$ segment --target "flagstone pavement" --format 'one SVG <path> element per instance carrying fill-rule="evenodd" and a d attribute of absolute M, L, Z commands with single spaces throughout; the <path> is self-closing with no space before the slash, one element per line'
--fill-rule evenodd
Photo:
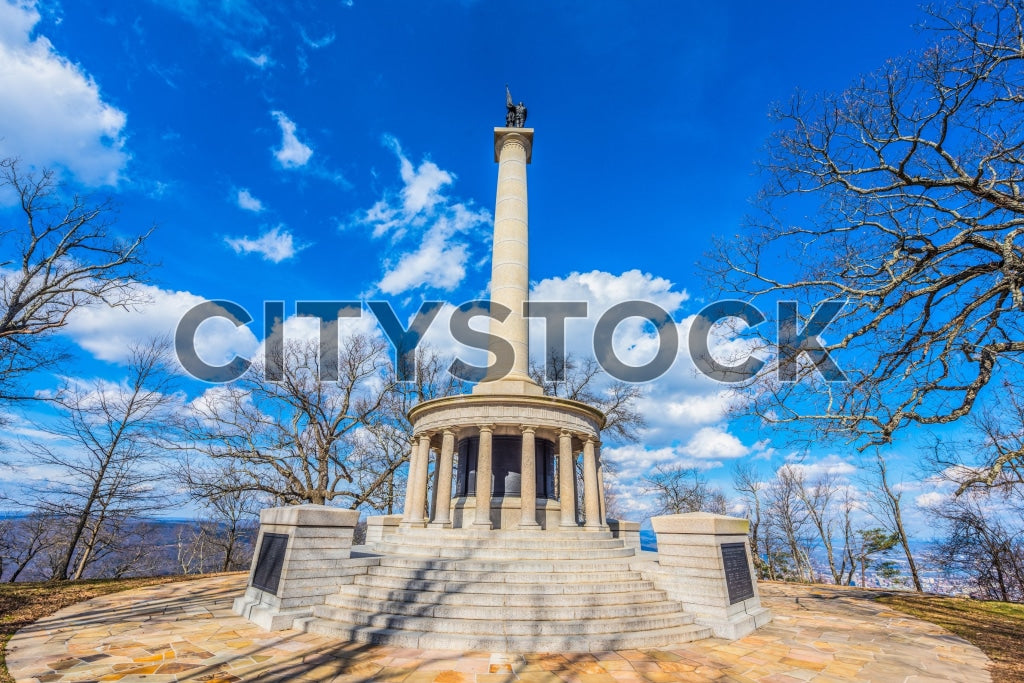
<path fill-rule="evenodd" d="M 870 600 L 868 592 L 830 587 L 761 584 L 762 602 L 774 611 L 775 622 L 738 641 L 711 639 L 661 651 L 625 651 L 585 654 L 532 654 L 504 657 L 478 652 L 427 651 L 341 642 L 295 631 L 268 633 L 231 613 L 231 600 L 244 590 L 245 573 L 149 587 L 100 597 L 68 607 L 18 632 L 8 644 L 7 666 L 17 682 L 120 681 L 124 683 L 178 681 L 295 681 L 440 683 L 505 682 L 541 683 L 567 681 L 591 683 L 687 681 L 763 681 L 777 683 L 804 681 L 989 681 L 988 660 L 977 648 L 939 627 L 891 610 Z"/>

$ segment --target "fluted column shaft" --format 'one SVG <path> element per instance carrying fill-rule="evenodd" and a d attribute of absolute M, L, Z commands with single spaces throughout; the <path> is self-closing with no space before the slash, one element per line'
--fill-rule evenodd
<path fill-rule="evenodd" d="M 408 523 L 410 519 L 410 514 L 412 507 L 412 485 L 414 478 L 416 465 L 418 458 L 417 439 L 410 439 L 410 446 L 408 475 L 406 483 L 406 489 L 404 498 L 403 517 L 402 519 L 403 523 Z"/>
<path fill-rule="evenodd" d="M 575 484 L 575 457 L 572 451 L 572 434 L 567 431 L 561 431 L 559 439 L 559 479 L 560 527 L 577 527 Z"/>
<path fill-rule="evenodd" d="M 435 513 L 430 525 L 447 528 L 452 526 L 450 515 L 453 465 L 455 436 L 451 430 L 444 430 L 442 437 L 442 444 L 440 458 L 438 466 L 438 474 L 435 498 Z"/>
<path fill-rule="evenodd" d="M 477 462 L 476 498 L 476 505 L 474 527 L 492 529 L 490 517 L 492 466 L 492 428 L 488 425 L 480 426 Z"/>
<path fill-rule="evenodd" d="M 430 444 L 430 437 L 427 433 L 419 436 L 417 458 L 408 495 L 412 497 L 409 519 L 409 524 L 421 526 L 425 523 L 424 512 L 426 500 L 427 477 L 428 471 Z"/>
<path fill-rule="evenodd" d="M 599 488 L 595 449 L 595 440 L 587 438 L 584 444 L 584 458 L 583 462 L 584 486 L 585 530 L 600 530 L 602 526 L 600 516 Z"/>
<path fill-rule="evenodd" d="M 519 528 L 535 528 L 539 526 L 536 517 L 536 465 L 535 428 L 531 426 L 522 426 L 522 433 L 520 495 L 521 509 Z"/>
<path fill-rule="evenodd" d="M 595 443 L 595 457 L 597 469 L 598 498 L 599 502 L 599 522 L 602 527 L 607 527 L 607 521 L 606 496 L 605 487 L 604 472 L 601 446 L 601 442 Z"/>

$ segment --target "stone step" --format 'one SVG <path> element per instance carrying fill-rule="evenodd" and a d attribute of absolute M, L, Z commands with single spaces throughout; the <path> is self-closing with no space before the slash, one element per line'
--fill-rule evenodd
<path fill-rule="evenodd" d="M 505 530 L 461 529 L 412 528 L 401 528 L 394 533 L 387 533 L 384 539 L 405 537 L 430 539 L 435 542 L 456 539 L 485 539 L 490 540 L 501 539 L 546 540 L 605 540 L 614 538 L 610 531 L 592 532 L 579 530 L 571 531 L 564 531 L 556 529 L 537 531 L 530 531 L 514 529 Z"/>
<path fill-rule="evenodd" d="M 401 615 L 343 607 L 320 605 L 313 607 L 313 616 L 321 619 L 377 628 L 470 636 L 482 633 L 501 633 L 512 636 L 570 636 L 587 637 L 598 634 L 615 634 L 683 626 L 689 621 L 676 604 L 674 609 L 661 614 L 633 617 L 597 618 L 580 615 L 572 619 L 560 620 L 541 620 L 537 619 L 515 620 L 511 613 L 499 613 L 490 619 Z"/>
<path fill-rule="evenodd" d="M 359 597 L 344 593 L 339 593 L 327 597 L 326 606 L 378 614 L 430 618 L 441 620 L 466 620 L 483 621 L 497 620 L 509 626 L 526 622 L 573 622 L 570 626 L 581 628 L 577 621 L 627 620 L 648 617 L 680 617 L 687 623 L 692 622 L 692 616 L 683 614 L 679 603 L 665 599 L 636 603 L 605 605 L 573 605 L 569 606 L 539 605 L 533 607 L 453 604 L 433 604 Z M 613 623 L 604 628 L 614 628 Z"/>
<path fill-rule="evenodd" d="M 387 554 L 458 559 L 462 558 L 497 561 L 522 559 L 541 560 L 580 560 L 634 557 L 635 553 L 633 548 L 620 547 L 604 548 L 579 548 L 535 550 L 484 547 L 478 548 L 467 548 L 440 546 L 399 544 L 383 541 L 373 545 L 374 551 Z"/>
<path fill-rule="evenodd" d="M 405 556 L 382 556 L 380 560 L 380 566 L 424 570 L 483 572 L 509 574 L 516 573 L 569 574 L 582 577 L 599 575 L 605 573 L 632 572 L 628 560 L 611 559 L 607 561 L 567 560 L 556 562 L 523 559 L 500 561 L 492 560 L 428 558 Z"/>
<path fill-rule="evenodd" d="M 386 537 L 374 545 L 414 547 L 479 548 L 521 550 L 577 550 L 623 548 L 624 544 L 621 539 L 561 538 L 544 539 L 508 537 L 483 538 L 479 537 L 461 538 L 449 538 L 444 536 L 410 535 L 400 534 Z"/>
<path fill-rule="evenodd" d="M 592 585 L 618 581 L 636 581 L 641 579 L 640 574 L 627 570 L 586 573 L 556 572 L 481 571 L 450 569 L 444 570 L 389 566 L 384 565 L 376 567 L 367 567 L 367 575 L 432 581 L 437 582 L 467 583 L 488 582 L 499 584 L 539 584 L 572 582 Z"/>
<path fill-rule="evenodd" d="M 340 594 L 381 601 L 393 601 L 439 605 L 513 606 L 520 607 L 579 607 L 604 605 L 637 604 L 667 600 L 664 591 L 655 590 L 645 582 L 638 582 L 611 584 L 611 588 L 624 587 L 623 590 L 596 592 L 584 585 L 581 590 L 570 590 L 554 593 L 549 590 L 536 590 L 563 586 L 539 585 L 517 585 L 512 592 L 495 591 L 494 583 L 474 584 L 439 584 L 452 590 L 432 590 L 408 588 L 408 581 L 403 585 L 397 580 L 394 586 L 380 586 L 372 581 L 366 584 L 350 584 L 339 587 Z M 567 584 L 564 588 L 575 588 L 579 584 Z"/>
<path fill-rule="evenodd" d="M 630 649 L 662 648 L 711 637 L 711 628 L 694 624 L 630 633 L 597 634 L 586 637 L 564 636 L 506 636 L 481 633 L 470 635 L 457 635 L 407 631 L 383 628 L 374 628 L 317 618 L 296 620 L 295 628 L 312 633 L 344 640 L 409 648 L 516 653 L 550 653 L 595 652 Z"/>
<path fill-rule="evenodd" d="M 654 586 L 653 582 L 642 580 L 636 575 L 624 575 L 628 577 L 609 581 L 591 582 L 571 581 L 539 583 L 524 582 L 520 583 L 495 580 L 496 575 L 479 573 L 474 574 L 475 578 L 467 578 L 462 571 L 456 574 L 459 578 L 454 580 L 415 578 L 377 574 L 358 576 L 354 579 L 355 585 L 359 585 L 399 591 L 426 591 L 438 593 L 471 594 L 505 594 L 503 582 L 513 586 L 515 591 L 525 596 L 588 594 L 613 594 L 652 590 Z"/>

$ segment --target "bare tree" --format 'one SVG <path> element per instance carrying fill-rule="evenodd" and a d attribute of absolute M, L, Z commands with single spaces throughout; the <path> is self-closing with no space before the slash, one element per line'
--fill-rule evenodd
<path fill-rule="evenodd" d="M 0 214 L 0 308 L 0 401 L 31 398 L 16 381 L 27 373 L 51 365 L 63 355 L 54 345 L 41 343 L 46 336 L 66 325 L 72 312 L 88 305 L 127 306 L 140 298 L 134 286 L 145 271 L 140 255 L 141 246 L 152 230 L 123 239 L 114 237 L 112 227 L 113 208 L 109 201 L 93 203 L 77 194 L 66 200 L 53 172 L 45 171 L 37 176 L 22 174 L 17 159 L 0 159 L 0 193 L 13 192 L 23 224 L 17 227 L 4 214 Z"/>
<path fill-rule="evenodd" d="M 769 555 L 768 550 L 765 546 L 762 531 L 762 516 L 764 504 L 766 482 L 760 480 L 753 467 L 745 463 L 738 463 L 733 469 L 733 485 L 747 509 L 747 515 L 750 522 L 750 543 L 755 567 L 762 578 L 769 578 L 770 573 L 765 560 Z"/>
<path fill-rule="evenodd" d="M 1024 176 L 1024 8 L 1014 0 L 980 0 L 973 4 L 943 5 L 927 12 L 934 43 L 920 54 L 894 59 L 839 94 L 808 98 L 801 93 L 775 112 L 781 127 L 771 143 L 759 213 L 744 234 L 720 242 L 710 260 L 711 279 L 725 291 L 750 296 L 782 296 L 802 302 L 804 319 L 817 302 L 843 302 L 845 307 L 826 332 L 830 340 L 823 348 L 839 361 L 849 382 L 826 382 L 819 374 L 820 351 L 795 361 L 789 353 L 778 354 L 750 383 L 751 411 L 774 425 L 792 424 L 805 438 L 850 437 L 862 448 L 890 443 L 899 429 L 952 423 L 970 414 L 995 380 L 1018 374 L 1024 349 L 1024 205 L 1020 184 Z M 1006 460 L 1022 454 L 1018 446 L 1003 453 L 975 476 L 979 482 L 993 483 Z M 780 368 L 809 381 L 777 381 Z"/>
<path fill-rule="evenodd" d="M 710 512 L 718 514 L 726 514 L 726 499 L 721 490 L 710 485 L 706 477 L 698 469 L 678 466 L 669 466 L 659 465 L 646 480 L 649 490 L 657 496 L 660 514 L 677 514 L 691 512 Z"/>
<path fill-rule="evenodd" d="M 981 491 L 960 496 L 930 509 L 930 513 L 940 524 L 944 533 L 937 552 L 943 568 L 950 573 L 962 573 L 969 577 L 978 598 L 1024 602 L 1024 529 L 1019 524 L 1012 526 L 991 508 L 991 495 Z"/>
<path fill-rule="evenodd" d="M 802 504 L 807 517 L 816 530 L 820 542 L 825 552 L 826 558 L 833 581 L 837 585 L 842 585 L 844 576 L 847 569 L 845 553 L 840 553 L 840 561 L 838 565 L 833 540 L 840 529 L 836 527 L 841 521 L 836 515 L 836 498 L 839 493 L 839 486 L 835 476 L 825 472 L 811 482 L 807 482 L 802 469 L 790 468 L 789 474 L 792 478 L 795 494 Z"/>
<path fill-rule="evenodd" d="M 6 577 L 7 582 L 15 582 L 34 561 L 49 548 L 53 546 L 56 540 L 53 517 L 37 512 L 22 516 L 8 518 L 0 521 L 0 578 Z"/>
<path fill-rule="evenodd" d="M 190 497 L 201 509 L 201 518 L 195 526 L 179 530 L 177 541 L 178 561 L 184 572 L 197 571 L 227 571 L 244 566 L 251 559 L 252 543 L 258 526 L 259 510 L 266 505 L 265 495 L 247 488 L 248 475 L 237 469 L 236 464 L 229 461 L 199 463 L 186 455 L 178 464 L 178 477 L 183 483 Z"/>
<path fill-rule="evenodd" d="M 163 428 L 168 416 L 173 377 L 168 373 L 165 341 L 158 340 L 130 349 L 126 378 L 121 383 L 68 381 L 53 401 L 64 413 L 55 425 L 42 428 L 53 438 L 25 444 L 36 464 L 54 470 L 57 484 L 36 489 L 35 511 L 62 519 L 66 525 L 66 535 L 61 540 L 62 550 L 54 560 L 52 580 L 80 579 L 89 565 L 111 550 L 122 546 L 126 538 L 119 530 L 130 520 L 159 507 L 158 472 L 154 462 L 159 452 L 152 439 L 153 432 Z"/>
<path fill-rule="evenodd" d="M 890 482 L 887 463 L 881 453 L 877 453 L 870 479 L 866 483 L 866 494 L 871 502 L 870 512 L 886 530 L 894 535 L 905 554 L 914 587 L 919 592 L 923 590 L 917 565 L 903 519 L 902 487 L 895 486 Z"/>
<path fill-rule="evenodd" d="M 792 573 L 797 580 L 814 582 L 814 574 L 807 549 L 808 544 L 808 513 L 799 496 L 799 489 L 802 478 L 799 470 L 789 463 L 778 469 L 767 490 L 768 512 L 771 534 L 780 540 L 792 565 Z"/>
<path fill-rule="evenodd" d="M 255 362 L 243 378 L 230 385 L 209 391 L 202 399 L 193 402 L 193 412 L 185 425 L 190 447 L 218 462 L 229 463 L 244 479 L 240 482 L 225 482 L 223 492 L 238 490 L 259 492 L 282 504 L 342 502 L 357 507 L 366 495 L 358 480 L 357 462 L 352 459 L 351 438 L 355 431 L 370 424 L 394 388 L 387 368 L 386 343 L 370 336 L 351 335 L 339 349 L 337 382 L 330 378 L 321 366 L 321 349 L 316 342 L 286 341 L 280 358 L 270 360 L 281 372 L 280 380 L 268 379 L 264 361 Z"/>
<path fill-rule="evenodd" d="M 610 380 L 597 361 L 591 357 L 580 359 L 569 353 L 561 354 L 552 351 L 547 362 L 555 369 L 554 376 L 548 377 L 544 366 L 531 364 L 530 373 L 536 382 L 542 386 L 546 395 L 584 402 L 601 410 L 606 416 L 605 432 L 615 439 L 631 443 L 639 440 L 639 430 L 646 426 L 646 421 L 635 405 L 644 394 L 640 386 L 616 380 Z"/>

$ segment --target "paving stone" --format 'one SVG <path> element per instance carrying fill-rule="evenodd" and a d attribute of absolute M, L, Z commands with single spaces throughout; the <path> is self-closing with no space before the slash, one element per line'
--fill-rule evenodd
<path fill-rule="evenodd" d="M 65 683 L 93 680 L 154 683 L 189 680 L 211 683 L 255 680 L 348 683 L 399 681 L 406 683 L 554 683 L 561 680 L 582 683 L 624 683 L 698 681 L 788 683 L 854 680 L 989 682 L 988 659 L 975 647 L 934 625 L 895 612 L 873 602 L 865 591 L 783 584 L 760 584 L 763 604 L 775 613 L 775 621 L 745 638 L 733 642 L 711 638 L 664 650 L 633 650 L 572 654 L 526 654 L 516 659 L 515 672 L 488 673 L 492 653 L 425 650 L 347 642 L 295 631 L 269 633 L 230 612 L 232 600 L 244 592 L 244 573 L 177 584 L 168 584 L 100 597 L 64 609 L 23 629 L 8 643 L 8 669 L 18 682 Z"/>

